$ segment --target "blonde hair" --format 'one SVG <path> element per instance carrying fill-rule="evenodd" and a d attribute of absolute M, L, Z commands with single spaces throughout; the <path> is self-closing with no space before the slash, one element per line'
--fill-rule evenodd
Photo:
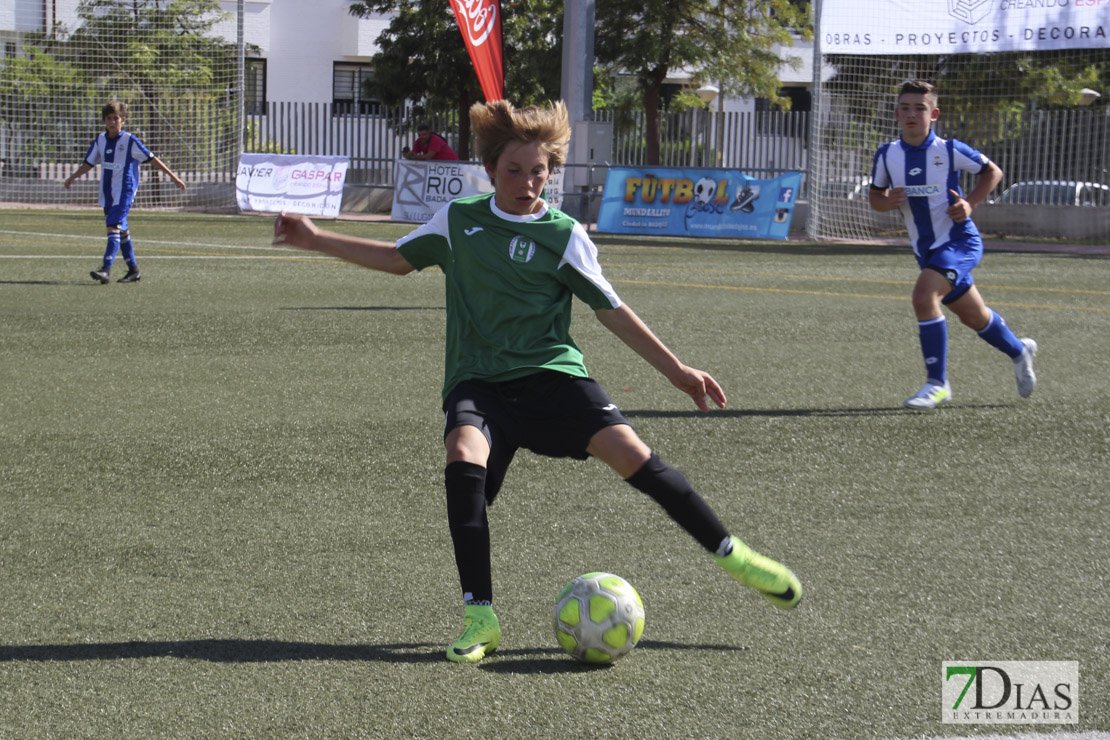
<path fill-rule="evenodd" d="M 562 166 L 567 158 L 571 133 L 566 106 L 561 100 L 543 107 L 533 106 L 517 109 L 508 101 L 499 100 L 494 102 L 475 103 L 470 109 L 471 127 L 475 134 L 478 158 L 488 167 L 495 167 L 500 156 L 509 142 L 538 143 L 548 155 L 548 169 Z"/>

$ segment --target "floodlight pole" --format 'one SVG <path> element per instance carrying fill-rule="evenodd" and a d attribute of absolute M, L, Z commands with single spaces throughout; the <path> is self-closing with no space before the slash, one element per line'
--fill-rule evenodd
<path fill-rule="evenodd" d="M 238 131 L 236 161 L 243 152 L 245 144 L 245 129 L 246 125 L 245 112 L 245 0 L 237 0 L 237 85 L 238 91 L 236 107 L 236 123 Z"/>
<path fill-rule="evenodd" d="M 584 129 L 577 122 L 594 120 L 592 105 L 594 48 L 595 0 L 564 0 L 564 17 L 561 89 L 561 96 L 567 107 L 569 121 L 573 131 L 578 135 Z M 588 167 L 572 167 L 564 172 L 564 195 L 563 210 L 582 220 L 589 214 L 588 199 L 575 194 L 588 190 Z M 572 138 L 569 163 L 587 164 L 589 159 L 587 138 L 580 135 Z"/>
<path fill-rule="evenodd" d="M 704 104 L 704 112 L 702 147 L 700 162 L 702 167 L 706 167 L 706 162 L 707 150 L 709 146 L 710 122 L 710 105 L 719 93 L 719 88 L 710 84 L 705 84 L 696 91 L 697 96 L 701 99 Z"/>
<path fill-rule="evenodd" d="M 817 222 L 822 215 L 820 211 L 823 204 L 815 201 L 815 196 L 818 192 L 819 172 L 825 171 L 818 159 L 823 155 L 823 148 L 820 142 L 821 128 L 821 118 L 824 112 L 825 105 L 822 99 L 822 70 L 823 64 L 821 34 L 821 24 L 822 0 L 814 0 L 812 4 L 814 24 L 811 98 L 813 104 L 809 113 L 809 141 L 807 151 L 806 176 L 806 184 L 808 192 L 809 210 L 806 225 L 807 237 L 812 240 L 818 240 L 820 232 Z"/>

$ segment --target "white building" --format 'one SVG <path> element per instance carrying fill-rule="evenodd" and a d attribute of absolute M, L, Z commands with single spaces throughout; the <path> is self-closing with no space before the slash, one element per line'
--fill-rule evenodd
<path fill-rule="evenodd" d="M 359 104 L 361 80 L 370 75 L 370 59 L 377 52 L 376 39 L 389 23 L 387 16 L 361 20 L 349 14 L 351 0 L 243 0 L 244 20 L 244 41 L 260 50 L 258 56 L 249 56 L 247 88 L 251 104 L 278 101 Z M 228 19 L 218 25 L 216 30 L 231 42 L 237 39 L 236 14 L 239 3 L 234 0 L 223 0 L 219 5 L 230 14 Z"/>
<path fill-rule="evenodd" d="M 232 42 L 238 37 L 237 11 L 240 4 L 243 8 L 243 41 L 257 49 L 257 55 L 248 54 L 248 92 L 251 97 L 249 104 L 259 104 L 267 100 L 321 103 L 359 103 L 360 83 L 369 73 L 371 56 L 377 51 L 376 39 L 388 24 L 388 16 L 360 20 L 348 13 L 352 0 L 238 0 L 222 0 L 218 5 L 229 15 L 215 27 L 216 32 Z M 58 22 L 71 31 L 79 25 L 78 0 L 0 0 L 0 60 L 21 53 L 23 33 L 48 30 Z"/>
<path fill-rule="evenodd" d="M 238 39 L 237 11 L 243 5 L 243 40 L 258 52 L 248 54 L 246 83 L 249 110 L 260 111 L 266 101 L 350 104 L 354 112 L 362 108 L 361 81 L 371 74 L 370 60 L 377 50 L 376 40 L 390 21 L 386 14 L 363 20 L 349 14 L 350 0 L 220 0 L 219 5 L 228 15 L 214 30 L 230 41 Z M 0 59 L 19 53 L 21 33 L 49 29 L 56 21 L 73 30 L 78 24 L 77 0 L 0 0 Z M 812 79 L 812 43 L 797 41 L 795 46 L 782 52 L 803 59 L 803 66 L 796 70 L 783 66 L 782 81 L 786 93 L 794 92 L 795 108 L 808 109 L 808 92 Z M 728 99 L 716 101 L 712 107 L 729 113 L 754 110 L 758 104 L 752 99 Z M 668 80 L 669 84 L 684 85 L 690 76 L 677 70 Z"/>

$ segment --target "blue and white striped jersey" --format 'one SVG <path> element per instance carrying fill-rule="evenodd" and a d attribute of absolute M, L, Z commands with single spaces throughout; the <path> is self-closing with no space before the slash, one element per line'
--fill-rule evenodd
<path fill-rule="evenodd" d="M 126 131 L 122 131 L 116 139 L 109 139 L 106 133 L 100 133 L 88 149 L 85 160 L 91 167 L 100 164 L 102 168 L 101 185 L 99 195 L 100 205 L 105 208 L 120 205 L 130 206 L 135 196 L 140 180 L 139 164 L 148 161 L 153 155 L 139 139 Z"/>
<path fill-rule="evenodd" d="M 883 145 L 876 151 L 872 175 L 872 187 L 882 189 L 904 187 L 908 198 L 900 207 L 915 252 L 920 258 L 940 246 L 979 236 L 978 229 L 970 218 L 958 223 L 952 221 L 946 214 L 947 209 L 954 201 L 949 190 L 963 195 L 958 183 L 960 170 L 978 175 L 990 161 L 987 157 L 960 141 L 942 139 L 932 131 L 920 146 L 910 146 L 900 139 Z"/>

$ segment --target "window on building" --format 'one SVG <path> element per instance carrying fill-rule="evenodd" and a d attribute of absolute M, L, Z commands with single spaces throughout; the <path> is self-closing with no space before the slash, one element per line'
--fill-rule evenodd
<path fill-rule="evenodd" d="M 245 109 L 247 114 L 254 115 L 262 115 L 266 113 L 266 76 L 267 68 L 265 59 L 249 58 L 245 60 Z"/>
<path fill-rule="evenodd" d="M 333 65 L 333 115 L 372 114 L 378 113 L 379 104 L 377 100 L 368 97 L 365 91 L 365 83 L 372 78 L 372 68 L 370 64 L 337 63 Z"/>
<path fill-rule="evenodd" d="M 782 97 L 789 99 L 791 103 L 790 110 L 794 112 L 804 112 L 812 110 L 812 96 L 807 88 L 798 86 L 788 86 L 779 89 L 778 94 Z M 755 98 L 755 112 L 761 112 L 781 110 L 778 106 L 773 105 L 767 98 Z"/>

